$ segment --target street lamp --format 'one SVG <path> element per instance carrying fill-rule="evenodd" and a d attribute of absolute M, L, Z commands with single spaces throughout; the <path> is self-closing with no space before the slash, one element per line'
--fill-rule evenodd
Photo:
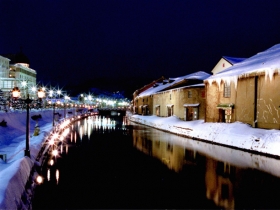
<path fill-rule="evenodd" d="M 45 97 L 45 93 L 44 88 L 39 87 L 38 90 L 38 96 L 40 104 L 41 107 L 42 99 L 43 98 Z"/>
<path fill-rule="evenodd" d="M 66 117 L 66 111 L 68 104 L 68 100 L 71 98 L 69 96 L 65 95 L 64 98 L 64 105 L 63 103 L 64 107 L 64 120 Z"/>
<path fill-rule="evenodd" d="M 55 103 L 52 104 L 52 101 L 48 101 L 48 104 L 53 106 L 53 127 L 55 125 L 54 121 L 55 109 Z"/>
<path fill-rule="evenodd" d="M 26 157 L 27 156 L 30 157 L 29 141 L 30 135 L 29 137 L 30 126 L 29 111 L 30 107 L 29 106 L 32 101 L 29 97 L 29 93 L 27 93 L 27 97 L 24 101 L 26 104 L 26 114 L 27 112 L 26 119 L 26 148 L 24 153 Z M 18 87 L 14 87 L 12 91 L 13 98 L 18 98 L 20 95 L 20 91 Z M 39 98 L 43 96 L 42 95 L 41 93 L 40 95 L 38 91 L 38 95 Z"/>
<path fill-rule="evenodd" d="M 20 95 L 20 91 L 18 87 L 14 87 L 12 90 L 12 92 L 13 98 L 17 99 Z"/>

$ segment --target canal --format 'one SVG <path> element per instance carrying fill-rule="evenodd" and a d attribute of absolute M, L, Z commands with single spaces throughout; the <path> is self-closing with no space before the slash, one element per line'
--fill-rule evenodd
<path fill-rule="evenodd" d="M 72 125 L 68 137 L 60 147 L 60 154 L 50 158 L 44 165 L 41 172 L 44 178 L 44 182 L 36 188 L 33 201 L 33 209 L 90 209 L 105 208 L 109 209 L 140 208 L 189 209 L 193 208 L 208 209 L 228 209 L 251 208 L 280 209 L 280 160 L 194 140 L 167 133 L 145 126 L 128 122 L 125 117 L 120 124 L 108 118 L 102 118 L 98 116 L 91 116 Z"/>

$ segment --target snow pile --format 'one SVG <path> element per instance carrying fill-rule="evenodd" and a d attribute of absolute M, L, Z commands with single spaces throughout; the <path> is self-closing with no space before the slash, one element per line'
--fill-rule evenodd
<path fill-rule="evenodd" d="M 30 150 L 31 158 L 24 157 L 24 152 L 26 145 L 26 111 L 0 112 L 0 121 L 4 120 L 8 123 L 6 127 L 0 126 L 0 155 L 6 155 L 6 161 L 0 159 L 0 209 L 10 209 L 25 208 L 29 206 L 31 192 L 26 191 L 25 187 L 36 158 L 46 137 L 53 128 L 52 121 L 53 110 L 31 110 L 30 117 L 34 115 L 41 115 L 41 117 L 37 120 L 30 119 Z M 34 129 L 36 124 L 38 124 L 40 128 L 40 134 L 37 136 L 33 136 Z M 55 110 L 63 116 L 64 110 Z M 21 199 L 22 195 L 25 195 L 23 200 Z"/>
<path fill-rule="evenodd" d="M 154 116 L 149 116 L 131 115 L 129 118 L 131 121 L 143 124 L 172 133 L 206 141 L 217 144 L 221 144 L 226 146 L 235 147 L 241 149 L 267 154 L 280 157 L 280 130 L 267 130 L 263 129 L 253 128 L 246 124 L 240 122 L 228 123 L 206 123 L 202 120 L 192 121 L 183 121 L 175 116 L 167 117 L 166 118 Z"/>
<path fill-rule="evenodd" d="M 202 71 L 199 71 L 197 72 L 183 76 L 174 78 L 169 78 L 169 80 L 166 80 L 162 83 L 157 83 L 157 85 L 146 90 L 140 93 L 138 97 L 141 97 L 151 95 L 168 88 L 180 83 L 185 80 L 200 80 L 202 81 L 210 77 L 210 74 L 207 73 Z"/>
<path fill-rule="evenodd" d="M 0 187 L 0 193 L 1 197 L 0 204 L 1 202 L 0 208 L 3 209 L 17 209 L 21 206 L 24 206 L 20 203 L 22 203 L 21 197 L 23 192 L 25 191 L 25 186 L 30 174 L 31 169 L 33 165 L 31 159 L 25 157 L 20 159 L 16 160 L 10 164 L 10 167 L 8 167 L 0 173 L 0 178 L 1 182 Z"/>

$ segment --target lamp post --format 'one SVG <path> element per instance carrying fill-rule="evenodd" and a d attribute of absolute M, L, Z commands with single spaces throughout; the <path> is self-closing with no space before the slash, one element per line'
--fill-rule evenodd
<path fill-rule="evenodd" d="M 29 97 L 29 93 L 27 93 L 27 97 L 24 101 L 26 104 L 26 114 L 27 112 L 26 119 L 26 148 L 24 154 L 25 156 L 30 157 L 29 141 L 30 137 L 29 133 L 30 129 L 30 125 L 29 112 L 30 106 L 29 106 L 32 101 Z M 18 98 L 20 95 L 20 91 L 18 87 L 14 87 L 16 88 L 13 88 L 12 92 L 13 98 Z M 42 94 L 38 92 L 38 96 L 39 98 L 42 97 Z"/>
<path fill-rule="evenodd" d="M 66 117 L 66 111 L 68 104 L 68 100 L 71 98 L 69 96 L 65 95 L 64 98 L 64 120 Z"/>
<path fill-rule="evenodd" d="M 43 99 L 45 97 L 45 93 L 44 88 L 39 87 L 38 90 L 38 96 L 40 104 L 40 109 L 42 105 L 41 106 L 42 101 L 42 97 Z"/>
<path fill-rule="evenodd" d="M 52 104 L 52 101 L 48 101 L 48 104 L 53 106 L 53 128 L 55 124 L 54 122 L 55 108 L 55 103 Z"/>

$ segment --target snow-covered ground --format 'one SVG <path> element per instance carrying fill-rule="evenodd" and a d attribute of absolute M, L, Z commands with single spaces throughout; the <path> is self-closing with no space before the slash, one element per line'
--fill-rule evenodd
<path fill-rule="evenodd" d="M 0 122 L 4 119 L 7 123 L 7 127 L 0 126 L 0 154 L 6 154 L 7 158 L 6 162 L 0 159 L 0 209 L 11 209 L 24 208 L 29 205 L 21 199 L 21 195 L 32 196 L 25 188 L 31 169 L 36 162 L 36 158 L 46 137 L 52 132 L 52 119 L 53 110 L 38 111 L 31 111 L 30 116 L 41 114 L 42 118 L 38 122 L 40 129 L 40 135 L 30 137 L 30 145 L 31 159 L 24 156 L 26 124 L 26 112 L 0 112 Z M 163 118 L 164 117 L 133 115 L 129 115 L 129 120 L 150 126 L 173 133 L 182 135 L 215 143 L 277 156 L 280 157 L 280 130 L 270 130 L 251 128 L 249 125 L 238 122 L 228 124 L 224 123 L 206 123 L 202 120 L 194 121 L 184 121 L 180 120 L 175 116 Z M 33 135 L 36 121 L 30 119 L 30 135 Z M 55 110 L 63 116 L 64 110 Z"/>
<path fill-rule="evenodd" d="M 280 131 L 271 129 L 272 130 L 253 128 L 246 124 L 240 122 L 228 123 L 206 123 L 202 120 L 192 121 L 183 121 L 179 119 L 175 116 L 167 117 L 147 116 L 137 115 L 131 115 L 129 120 L 139 123 L 153 127 L 159 129 L 180 135 L 183 135 L 188 137 L 202 140 L 217 144 L 220 144 L 228 146 L 260 153 L 280 157 Z"/>
<path fill-rule="evenodd" d="M 6 154 L 6 161 L 0 158 L 0 209 L 16 209 L 19 207 L 24 209 L 28 204 L 22 202 L 21 197 L 24 193 L 25 197 L 31 196 L 31 192 L 25 191 L 25 186 L 30 174 L 30 172 L 36 160 L 38 154 L 46 137 L 47 137 L 53 128 L 52 124 L 53 120 L 52 115 L 54 110 L 50 109 L 51 110 L 31 110 L 30 117 L 40 114 L 42 118 L 37 121 L 30 119 L 30 148 L 31 158 L 24 157 L 24 153 L 26 142 L 26 111 L 0 112 L 0 122 L 3 120 L 7 122 L 7 127 L 0 126 L 0 155 Z M 33 136 L 36 123 L 38 123 L 40 130 L 40 134 L 37 136 Z M 64 116 L 64 109 L 55 111 Z M 29 202 L 27 198 L 25 202 Z"/>

